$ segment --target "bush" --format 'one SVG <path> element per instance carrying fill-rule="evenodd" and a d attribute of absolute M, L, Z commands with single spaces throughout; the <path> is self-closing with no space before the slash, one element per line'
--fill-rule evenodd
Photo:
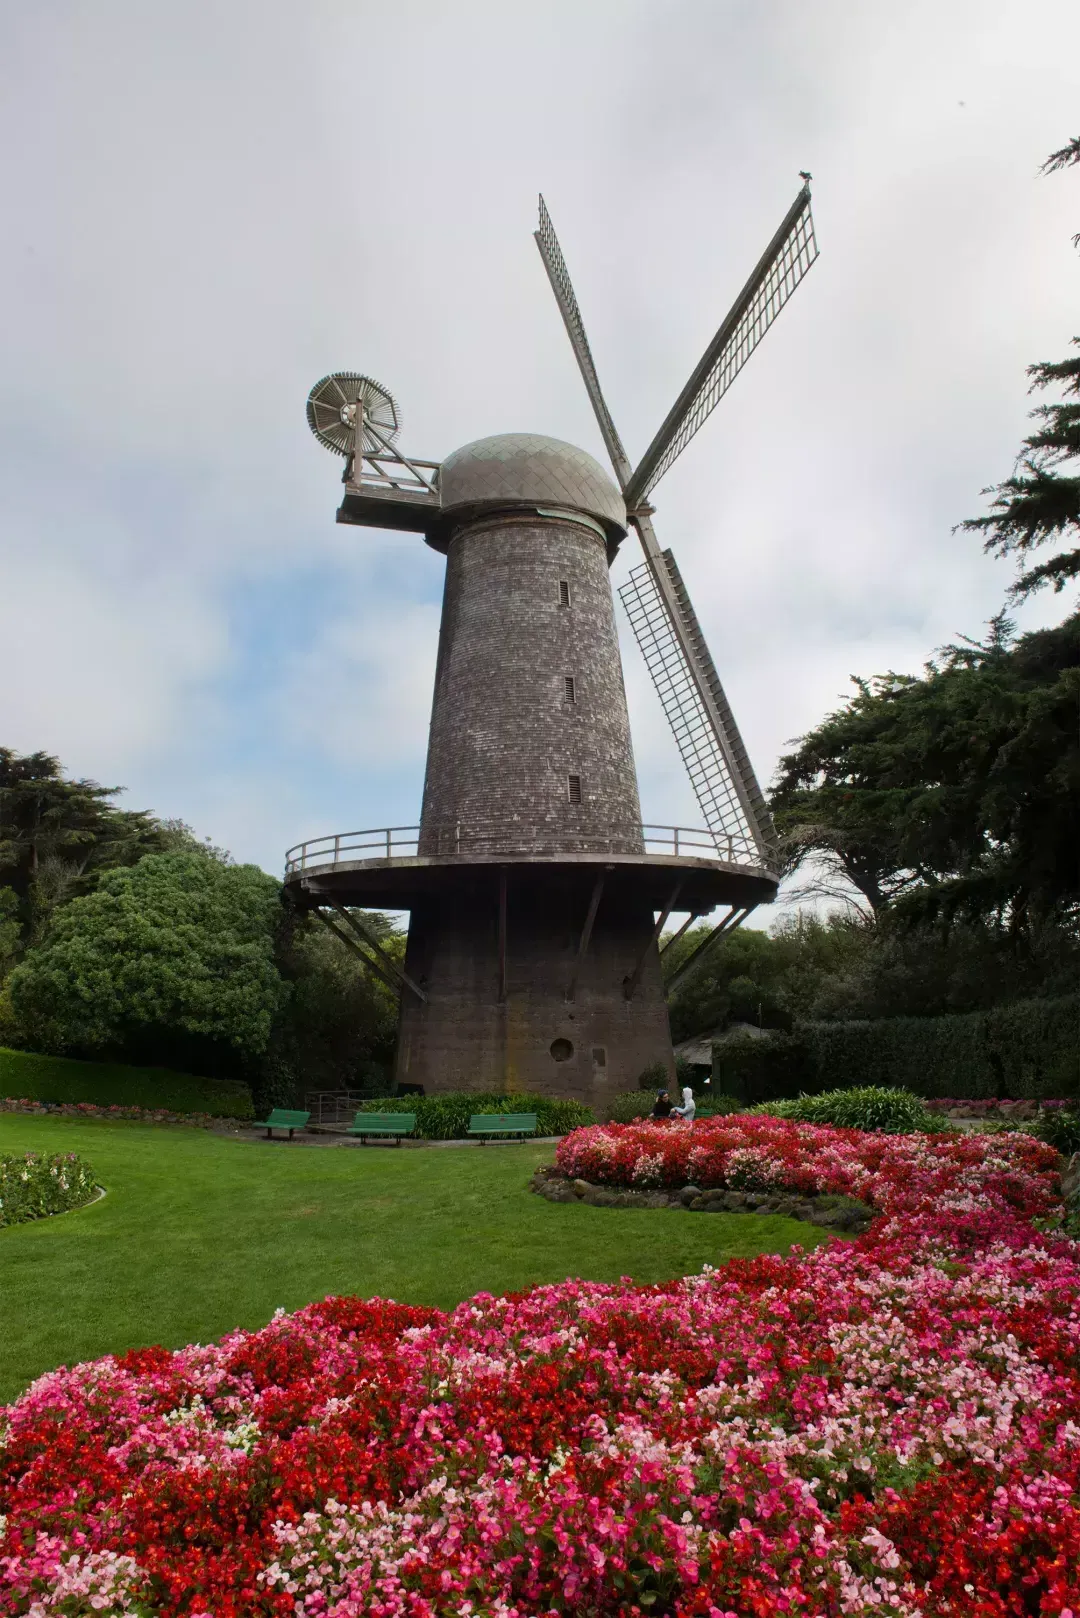
<path fill-rule="evenodd" d="M 73 1209 L 93 1199 L 97 1189 L 94 1173 L 90 1165 L 73 1153 L 50 1156 L 32 1152 L 0 1157 L 0 1227 L 5 1227 Z"/>
<path fill-rule="evenodd" d="M 753 1109 L 754 1113 L 763 1113 L 799 1122 L 890 1134 L 903 1134 L 939 1131 L 941 1127 L 924 1105 L 922 1098 L 908 1091 L 878 1087 L 860 1087 L 766 1103 Z"/>
<path fill-rule="evenodd" d="M 907 1017 L 866 1021 L 802 1023 L 797 1032 L 806 1045 L 811 1089 L 857 1087 L 870 1076 L 929 1097 L 962 1095 L 968 1099 L 1007 1097 L 1017 1099 L 1077 1094 L 1080 1089 L 1080 995 L 1054 999 L 1021 1001 L 986 1012 L 923 1018 Z"/>
<path fill-rule="evenodd" d="M 466 1138 L 470 1117 L 477 1114 L 533 1113 L 537 1115 L 537 1136 L 567 1135 L 574 1129 L 595 1123 L 595 1117 L 590 1109 L 574 1101 L 528 1093 L 500 1094 L 489 1092 L 447 1092 L 430 1096 L 395 1096 L 370 1099 L 362 1103 L 360 1110 L 368 1112 L 407 1112 L 416 1114 L 416 1135 L 433 1140 Z"/>
<path fill-rule="evenodd" d="M 661 1062 L 655 1062 L 642 1071 L 638 1079 L 638 1090 L 655 1092 L 662 1088 L 668 1088 L 671 1083 L 669 1071 L 665 1064 Z"/>
<path fill-rule="evenodd" d="M 11 1008 L 26 1037 L 21 1042 L 55 1054 L 108 1057 L 117 1053 L 155 1063 L 179 1048 L 212 1050 L 222 1059 L 227 1052 L 234 1064 L 248 1061 L 265 1051 L 276 1012 L 286 996 L 273 956 L 283 914 L 278 882 L 253 865 L 225 865 L 198 852 L 147 855 L 135 866 L 106 871 L 95 890 L 58 908 L 43 941 L 28 952 L 10 976 Z"/>
<path fill-rule="evenodd" d="M 241 1082 L 207 1078 L 163 1069 L 84 1061 L 0 1048 L 0 1098 L 57 1103 L 89 1103 L 100 1106 L 137 1106 L 148 1110 L 163 1109 L 176 1112 L 199 1112 L 221 1117 L 252 1118 L 254 1113 L 250 1090 Z"/>
<path fill-rule="evenodd" d="M 616 1095 L 607 1107 L 608 1122 L 627 1123 L 650 1116 L 655 1097 L 653 1091 L 639 1090 Z"/>
<path fill-rule="evenodd" d="M 696 1118 L 702 1118 L 729 1115 L 743 1110 L 741 1102 L 734 1096 L 721 1093 L 714 1095 L 709 1092 L 695 1096 L 696 1106 Z"/>
<path fill-rule="evenodd" d="M 745 1036 L 715 1043 L 713 1047 L 713 1083 L 744 1105 L 795 1095 L 807 1087 L 809 1076 L 807 1049 L 800 1037 L 784 1034 L 771 1034 L 766 1037 Z"/>
<path fill-rule="evenodd" d="M 1074 1106 L 1041 1110 L 1037 1121 L 1031 1128 L 1031 1132 L 1039 1139 L 1052 1146 L 1066 1157 L 1080 1151 L 1080 1110 Z"/>

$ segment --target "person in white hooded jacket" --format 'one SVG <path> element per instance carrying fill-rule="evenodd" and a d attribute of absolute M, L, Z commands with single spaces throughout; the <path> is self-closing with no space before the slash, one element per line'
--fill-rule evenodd
<path fill-rule="evenodd" d="M 684 1086 L 682 1092 L 682 1105 L 672 1109 L 673 1116 L 677 1116 L 688 1122 L 693 1122 L 696 1112 L 696 1103 L 692 1089 L 688 1086 Z"/>

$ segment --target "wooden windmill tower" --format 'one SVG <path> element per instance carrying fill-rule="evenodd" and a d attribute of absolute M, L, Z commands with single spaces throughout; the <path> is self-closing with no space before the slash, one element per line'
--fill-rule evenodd
<path fill-rule="evenodd" d="M 298 845 L 287 855 L 286 882 L 296 904 L 313 909 L 402 994 L 396 1078 L 426 1089 L 532 1089 L 602 1104 L 672 1052 L 657 942 L 673 911 L 691 921 L 724 903 L 728 910 L 682 970 L 690 970 L 707 945 L 776 893 L 777 859 L 770 816 L 674 558 L 655 538 L 649 494 L 709 415 L 818 254 L 805 184 L 638 466 L 632 467 L 605 402 L 568 272 L 542 197 L 536 239 L 615 472 L 615 483 L 591 456 L 567 443 L 529 433 L 501 433 L 464 446 L 438 463 L 407 456 L 397 447 L 401 412 L 387 389 L 357 373 L 336 373 L 317 384 L 308 399 L 308 423 L 323 445 L 347 457 L 339 522 L 419 532 L 448 559 L 420 826 L 343 833 Z M 641 819 L 608 568 L 631 525 L 644 554 L 620 593 L 693 785 L 706 826 L 700 830 L 652 826 Z M 389 958 L 362 914 L 366 906 L 411 911 L 404 969 Z"/>

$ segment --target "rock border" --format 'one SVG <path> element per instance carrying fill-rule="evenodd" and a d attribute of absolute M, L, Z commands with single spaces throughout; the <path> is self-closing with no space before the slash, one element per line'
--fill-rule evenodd
<path fill-rule="evenodd" d="M 741 1191 L 725 1188 L 703 1189 L 690 1183 L 676 1190 L 646 1190 L 594 1184 L 581 1179 L 571 1179 L 550 1166 L 537 1169 L 531 1180 L 529 1189 L 553 1203 L 583 1203 L 596 1207 L 651 1209 L 680 1209 L 694 1212 L 772 1214 L 855 1235 L 863 1234 L 876 1216 L 874 1208 L 852 1198 L 832 1194 L 796 1195 L 786 1192 Z"/>

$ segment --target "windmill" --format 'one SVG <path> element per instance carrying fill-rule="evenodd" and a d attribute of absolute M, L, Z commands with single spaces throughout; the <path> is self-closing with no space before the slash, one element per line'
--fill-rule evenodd
<path fill-rule="evenodd" d="M 714 407 L 817 255 L 805 186 L 638 466 L 633 469 L 604 402 L 572 285 L 543 199 L 536 237 L 614 468 L 617 485 L 594 458 L 571 444 L 532 433 L 498 433 L 463 446 L 438 462 L 407 455 L 400 446 L 401 410 L 385 386 L 356 371 L 322 377 L 307 397 L 308 425 L 322 445 L 345 459 L 339 523 L 419 532 L 447 561 L 420 825 L 335 834 L 301 843 L 286 854 L 286 890 L 297 907 L 311 910 L 401 996 L 395 1079 L 425 1089 L 537 1090 L 601 1105 L 656 1064 L 673 1069 L 659 941 L 673 911 L 687 914 L 675 938 L 722 903 L 728 911 L 679 969 L 691 971 L 715 938 L 774 896 L 779 876 L 769 814 L 674 559 L 655 539 L 648 496 Z M 700 831 L 642 823 L 608 568 L 632 525 L 645 554 L 622 591 L 632 625 L 690 774 L 706 824 Z M 411 912 L 405 962 L 394 961 L 363 912 L 370 907 Z"/>
<path fill-rule="evenodd" d="M 662 551 L 655 534 L 649 495 L 711 414 L 818 255 L 812 217 L 808 174 L 800 176 L 805 182 L 745 284 L 635 469 L 631 464 L 602 392 L 572 282 L 543 195 L 539 200 L 538 247 L 644 558 L 618 592 L 677 744 L 708 829 L 722 846 L 758 857 L 770 869 L 777 865 L 776 840 L 770 814 L 671 549 Z"/>

